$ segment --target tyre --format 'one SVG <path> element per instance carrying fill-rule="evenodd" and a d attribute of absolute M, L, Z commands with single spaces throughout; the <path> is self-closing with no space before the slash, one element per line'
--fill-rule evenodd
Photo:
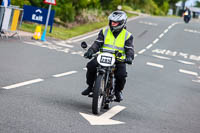
<path fill-rule="evenodd" d="M 102 106 L 104 98 L 103 91 L 104 91 L 105 81 L 103 77 L 105 77 L 101 74 L 99 75 L 98 75 L 96 79 L 94 88 L 93 93 L 92 108 L 93 115 L 94 114 L 99 114 L 102 108 Z"/>

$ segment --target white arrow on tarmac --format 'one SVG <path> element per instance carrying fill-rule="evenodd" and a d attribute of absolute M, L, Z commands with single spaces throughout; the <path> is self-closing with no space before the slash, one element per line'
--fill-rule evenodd
<path fill-rule="evenodd" d="M 103 114 L 99 116 L 90 115 L 83 113 L 80 112 L 81 115 L 92 125 L 110 125 L 121 124 L 125 124 L 125 122 L 115 121 L 117 120 L 112 120 L 111 118 L 118 113 L 126 108 L 127 107 L 122 106 L 118 106 L 120 105 L 116 106 L 110 109 L 110 110 Z"/>

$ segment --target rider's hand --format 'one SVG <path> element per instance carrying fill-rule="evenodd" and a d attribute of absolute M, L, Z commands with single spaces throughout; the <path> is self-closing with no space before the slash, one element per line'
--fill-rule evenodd
<path fill-rule="evenodd" d="M 93 54 L 94 54 L 93 50 L 92 49 L 88 49 L 88 50 L 84 55 L 85 58 L 91 59 Z"/>
<path fill-rule="evenodd" d="M 134 60 L 130 57 L 128 57 L 125 59 L 125 63 L 130 64 L 132 64 L 132 60 Z"/>

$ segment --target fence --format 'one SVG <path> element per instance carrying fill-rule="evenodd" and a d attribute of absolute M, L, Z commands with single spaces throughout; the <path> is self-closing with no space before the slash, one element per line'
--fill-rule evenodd
<path fill-rule="evenodd" d="M 3 38 L 4 35 L 6 38 L 15 36 L 16 35 L 21 39 L 20 35 L 19 35 L 17 30 L 20 25 L 21 25 L 23 13 L 23 9 L 21 9 L 17 6 L 12 6 L 6 7 L 0 6 L 0 36 Z"/>

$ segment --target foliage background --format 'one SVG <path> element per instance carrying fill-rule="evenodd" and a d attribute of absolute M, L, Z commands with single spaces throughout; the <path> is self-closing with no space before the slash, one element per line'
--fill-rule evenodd
<path fill-rule="evenodd" d="M 75 22 L 76 23 L 83 23 L 92 21 L 96 21 L 98 22 L 111 11 L 116 10 L 118 5 L 121 5 L 127 9 L 135 10 L 143 13 L 147 13 L 155 15 L 165 15 L 168 13 L 168 9 L 170 8 L 174 8 L 176 2 L 180 1 L 178 0 L 57 0 L 57 5 L 52 7 L 56 12 L 56 22 L 62 24 L 66 26 L 70 26 L 65 23 Z M 23 5 L 30 5 L 44 8 L 48 8 L 48 5 L 43 3 L 43 0 L 11 0 L 11 4 L 13 5 L 17 5 L 21 7 L 23 7 Z"/>

